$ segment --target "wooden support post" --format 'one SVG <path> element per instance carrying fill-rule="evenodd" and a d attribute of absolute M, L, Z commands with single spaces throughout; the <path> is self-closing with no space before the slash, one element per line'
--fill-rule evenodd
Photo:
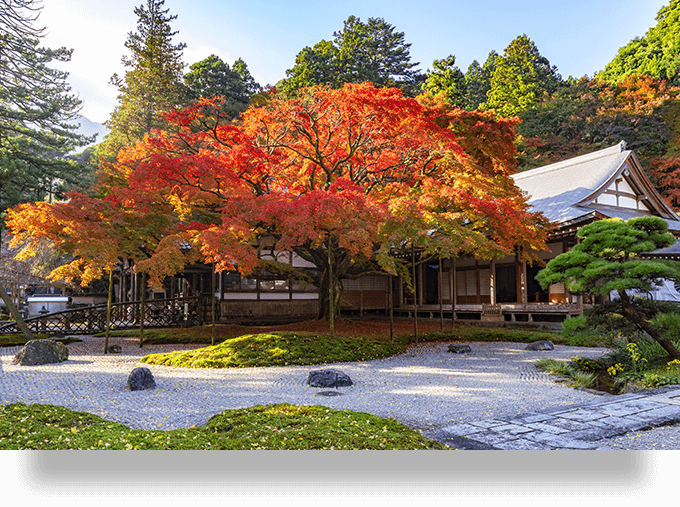
<path fill-rule="evenodd" d="M 388 278 L 388 300 L 390 323 L 390 343 L 394 344 L 394 324 L 393 303 L 393 292 L 392 287 L 393 285 L 391 273 Z"/>
<path fill-rule="evenodd" d="M 492 259 L 490 266 L 490 288 L 489 286 L 490 292 L 490 303 L 495 306 L 496 303 L 496 296 L 495 265 L 496 267 L 495 259 Z"/>
<path fill-rule="evenodd" d="M 438 268 L 438 297 L 440 317 L 440 331 L 444 332 L 443 331 L 444 327 L 443 306 L 443 294 L 442 296 L 443 288 L 443 262 L 441 257 L 438 260 L 439 265 Z"/>
<path fill-rule="evenodd" d="M 451 268 L 450 279 L 451 295 L 452 313 L 451 324 L 451 328 L 454 329 L 455 327 L 455 315 L 457 299 L 457 282 L 455 266 L 455 258 L 451 258 Z"/>
<path fill-rule="evenodd" d="M 418 345 L 418 302 L 416 284 L 416 272 L 415 251 L 413 243 L 411 250 L 412 260 L 412 276 L 413 278 L 412 283 L 414 295 L 414 340 L 416 345 Z"/>

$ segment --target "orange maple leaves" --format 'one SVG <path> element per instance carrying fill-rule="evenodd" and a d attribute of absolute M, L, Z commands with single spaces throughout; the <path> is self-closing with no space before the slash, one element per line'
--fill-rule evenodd
<path fill-rule="evenodd" d="M 150 133 L 143 142 L 120 152 L 115 170 L 126 185 L 108 189 L 109 198 L 101 200 L 72 196 L 70 202 L 50 207 L 35 205 L 15 210 L 8 224 L 20 242 L 40 233 L 60 241 L 63 236 L 77 256 L 93 257 L 81 242 L 93 248 L 105 241 L 99 229 L 113 228 L 122 239 L 135 223 L 120 224 L 118 215 L 130 206 L 139 221 L 149 224 L 148 232 L 139 236 L 149 257 L 139 265 L 156 280 L 181 268 L 180 252 L 190 250 L 221 270 L 236 268 L 246 273 L 256 267 L 258 243 L 264 238 L 277 250 L 292 251 L 317 264 L 329 257 L 323 253 L 330 243 L 335 259 L 376 259 L 388 258 L 391 246 L 419 238 L 424 248 L 436 248 L 443 257 L 467 252 L 487 257 L 507 253 L 520 244 L 529 252 L 543 247 L 543 221 L 527 210 L 525 199 L 507 176 L 514 171 L 513 122 L 484 113 L 452 110 L 434 99 L 419 101 L 408 98 L 395 89 L 377 89 L 369 84 L 347 85 L 341 89 L 313 88 L 295 100 L 275 97 L 266 104 L 246 110 L 239 124 L 230 123 L 220 112 L 219 100 L 202 100 L 189 108 L 168 114 L 169 130 Z M 70 229 L 72 223 L 84 224 L 86 217 L 75 212 L 107 210 L 92 231 Z M 91 265 L 109 265 L 126 244 L 122 241 L 110 245 L 114 253 Z M 333 267 L 334 276 L 342 277 L 352 261 Z M 69 218 L 59 218 L 66 208 L 71 209 Z M 39 233 L 43 218 L 50 225 Z M 382 267 L 393 270 L 387 260 Z"/>

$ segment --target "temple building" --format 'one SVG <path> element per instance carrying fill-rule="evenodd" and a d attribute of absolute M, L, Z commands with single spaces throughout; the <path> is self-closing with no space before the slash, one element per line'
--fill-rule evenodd
<path fill-rule="evenodd" d="M 659 216 L 667 221 L 671 233 L 680 238 L 680 218 L 653 187 L 633 151 L 627 149 L 624 141 L 613 147 L 513 175 L 514 181 L 527 194 L 533 210 L 542 212 L 555 227 L 547 242 L 547 249 L 538 256 L 546 262 L 576 245 L 576 232 L 580 227 L 597 220 L 609 218 L 627 219 L 647 215 Z M 579 314 L 593 302 L 567 293 L 563 284 L 555 284 L 544 290 L 534 278 L 542 266 L 520 262 L 516 255 L 490 261 L 466 257 L 420 264 L 416 276 L 418 311 L 426 316 L 436 316 L 441 312 L 463 319 L 518 321 L 559 321 L 569 316 Z M 362 287 L 362 280 L 353 280 L 345 285 L 346 307 L 359 308 L 360 312 L 376 308 L 376 288 L 383 287 L 387 292 L 386 277 L 382 277 L 382 284 L 373 276 L 363 283 L 371 287 L 370 292 Z M 414 309 L 413 297 L 406 293 L 398 282 L 394 289 L 395 312 L 408 313 Z M 668 282 L 662 289 L 662 298 L 680 301 L 680 293 Z M 649 255 L 677 257 L 680 249 L 675 245 Z"/>
<path fill-rule="evenodd" d="M 515 322 L 558 322 L 570 316 L 580 314 L 595 302 L 567 293 L 562 283 L 543 289 L 535 278 L 543 265 L 530 265 L 512 255 L 490 261 L 469 257 L 424 261 L 417 264 L 415 280 L 416 298 L 399 278 L 374 273 L 343 280 L 342 312 L 349 314 L 387 314 L 391 305 L 395 315 L 411 316 L 416 308 L 420 316 L 427 318 L 449 318 Z M 680 218 L 658 193 L 644 172 L 635 154 L 622 142 L 612 147 L 514 175 L 515 184 L 526 193 L 533 210 L 542 212 L 554 226 L 547 243 L 547 249 L 539 254 L 540 259 L 546 262 L 573 247 L 577 242 L 576 233 L 579 228 L 594 221 L 614 217 L 624 219 L 646 215 L 659 216 L 667 221 L 671 233 L 680 238 Z M 219 303 L 218 315 L 222 322 L 277 322 L 316 318 L 318 314 L 319 295 L 317 287 L 298 278 L 262 271 L 245 276 L 231 271 L 215 275 L 214 294 Z M 166 290 L 150 297 L 157 298 L 209 294 L 213 291 L 209 266 L 192 266 L 181 276 L 168 280 Z M 314 271 L 315 266 L 291 252 L 280 252 L 264 248 L 259 255 L 264 259 L 275 260 L 303 271 Z M 120 300 L 130 300 L 137 291 L 134 276 L 119 287 Z M 668 282 L 658 297 L 680 301 L 680 293 Z M 651 255 L 680 258 L 680 243 Z"/>

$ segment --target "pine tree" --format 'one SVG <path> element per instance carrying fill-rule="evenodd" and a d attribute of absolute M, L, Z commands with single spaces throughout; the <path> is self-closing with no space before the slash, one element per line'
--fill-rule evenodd
<path fill-rule="evenodd" d="M 381 18 L 371 18 L 365 23 L 355 16 L 351 16 L 344 23 L 343 30 L 334 32 L 332 41 L 322 40 L 312 48 L 306 47 L 297 56 L 294 68 L 286 71 L 287 77 L 283 92 L 294 92 L 301 88 L 319 85 L 328 85 L 334 88 L 339 88 L 348 83 L 372 82 L 376 87 L 398 87 L 407 95 L 417 95 L 423 78 L 414 68 L 419 64 L 410 62 L 410 44 L 406 43 L 404 33 L 395 31 L 394 27 Z"/>
<path fill-rule="evenodd" d="M 561 76 L 557 72 L 556 67 L 550 65 L 549 60 L 540 54 L 534 42 L 524 34 L 513 40 L 501 56 L 496 59 L 496 66 L 491 78 L 490 89 L 487 95 L 486 109 L 493 109 L 500 115 L 507 118 L 515 116 L 538 103 L 545 93 L 551 94 L 555 92 L 561 80 Z"/>
<path fill-rule="evenodd" d="M 77 147 L 92 141 L 76 134 L 77 126 L 74 122 L 81 104 L 66 81 L 68 73 L 48 67 L 52 61 L 66 62 L 70 60 L 72 50 L 64 48 L 54 50 L 38 46 L 47 29 L 35 27 L 41 8 L 37 0 L 0 0 L 0 214 L 17 203 L 60 196 L 65 188 L 81 180 L 80 169 L 76 163 L 65 159 L 65 155 Z"/>
<path fill-rule="evenodd" d="M 165 125 L 162 114 L 184 104 L 187 96 L 183 81 L 183 69 L 182 52 L 187 45 L 183 43 L 173 44 L 171 39 L 178 33 L 171 30 L 170 23 L 178 17 L 168 14 L 169 9 L 163 9 L 164 0 L 147 0 L 147 5 L 138 7 L 133 10 L 138 17 L 137 32 L 129 32 L 125 45 L 132 55 L 122 58 L 122 63 L 127 69 L 123 78 L 114 73 L 110 82 L 119 88 L 119 104 L 106 123 L 111 133 L 100 147 L 99 154 L 109 160 L 114 159 L 119 149 L 140 140 L 154 128 L 159 128 Z"/>
<path fill-rule="evenodd" d="M 545 289 L 553 283 L 565 283 L 570 293 L 609 296 L 613 293 L 618 294 L 618 298 L 600 309 L 600 313 L 612 313 L 630 322 L 659 343 L 673 359 L 680 359 L 680 353 L 669 336 L 650 322 L 648 312 L 643 310 L 641 301 L 633 296 L 644 294 L 661 285 L 664 280 L 680 280 L 680 263 L 660 259 L 645 259 L 641 254 L 670 246 L 676 241 L 669 231 L 667 222 L 659 217 L 647 216 L 634 218 L 624 221 L 618 218 L 597 221 L 582 227 L 576 234 L 580 241 L 570 251 L 560 254 L 549 262 L 537 275 L 537 279 Z M 662 308 L 650 300 L 645 306 Z"/>
<path fill-rule="evenodd" d="M 455 56 L 450 54 L 447 58 L 433 61 L 433 70 L 428 70 L 426 80 L 422 87 L 423 91 L 433 95 L 444 92 L 447 101 L 451 106 L 458 107 L 463 107 L 467 91 L 465 76 L 461 70 L 455 64 Z"/>
<path fill-rule="evenodd" d="M 465 103 L 465 108 L 469 110 L 473 110 L 477 109 L 487 101 L 487 94 L 490 88 L 490 81 L 496 66 L 496 61 L 499 55 L 496 51 L 492 50 L 489 54 L 483 66 L 476 60 L 471 63 L 465 75 L 466 94 Z"/>

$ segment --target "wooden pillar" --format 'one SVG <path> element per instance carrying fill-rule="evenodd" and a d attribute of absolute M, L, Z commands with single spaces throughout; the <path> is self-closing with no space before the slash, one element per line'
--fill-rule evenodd
<path fill-rule="evenodd" d="M 477 304 L 481 304 L 481 290 L 480 273 L 479 264 L 478 260 L 475 260 L 476 282 L 476 302 Z"/>
<path fill-rule="evenodd" d="M 392 276 L 391 273 L 388 277 L 388 304 L 389 308 L 390 330 L 390 343 L 394 343 L 394 325 L 393 302 L 393 287 Z"/>
<path fill-rule="evenodd" d="M 451 289 L 450 296 L 451 294 L 452 315 L 451 322 L 452 330 L 455 326 L 455 312 L 457 300 L 457 282 L 455 266 L 455 258 L 451 258 L 450 284 Z"/>
<path fill-rule="evenodd" d="M 443 307 L 443 294 L 442 296 L 443 288 L 443 262 L 441 257 L 438 260 L 439 265 L 438 266 L 438 297 L 440 317 L 440 331 L 443 331 L 444 326 Z"/>
<path fill-rule="evenodd" d="M 421 262 L 417 267 L 417 272 L 418 278 L 417 289 L 418 305 L 421 306 L 423 305 L 423 265 Z"/>
<path fill-rule="evenodd" d="M 360 302 L 360 317 L 363 317 L 364 311 L 363 290 L 363 277 L 362 275 L 359 279 Z"/>
<path fill-rule="evenodd" d="M 527 264 L 524 260 L 521 267 L 521 278 L 522 282 L 521 287 L 521 301 L 522 305 L 528 305 L 528 291 L 527 268 Z"/>
<path fill-rule="evenodd" d="M 490 304 L 496 304 L 496 299 L 495 268 L 496 264 L 495 259 L 492 258 L 490 266 Z"/>

